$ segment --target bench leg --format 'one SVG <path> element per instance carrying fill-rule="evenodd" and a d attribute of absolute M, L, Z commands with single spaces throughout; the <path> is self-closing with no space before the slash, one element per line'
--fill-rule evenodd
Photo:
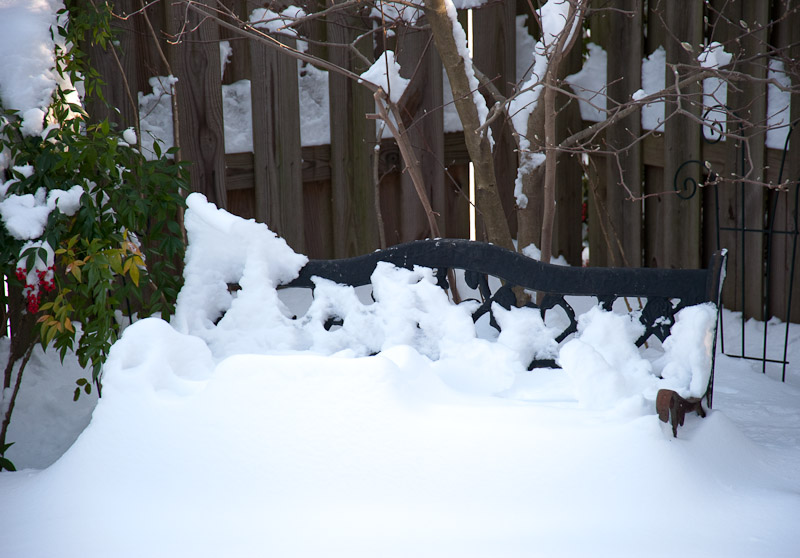
<path fill-rule="evenodd" d="M 678 426 L 683 426 L 686 413 L 694 411 L 701 417 L 705 417 L 706 414 L 702 406 L 702 398 L 682 398 L 675 390 L 662 389 L 657 393 L 656 406 L 657 412 L 660 420 L 665 423 L 671 421 L 673 436 L 677 438 L 677 432 Z"/>

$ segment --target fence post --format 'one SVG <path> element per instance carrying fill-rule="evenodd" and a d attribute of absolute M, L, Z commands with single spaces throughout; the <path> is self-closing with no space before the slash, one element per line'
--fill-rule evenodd
<path fill-rule="evenodd" d="M 346 77 L 331 72 L 329 76 L 331 147 L 331 157 L 334 251 L 336 257 L 347 257 L 362 254 L 376 249 L 379 245 L 374 200 L 374 189 L 371 160 L 376 139 L 375 121 L 365 119 L 365 114 L 375 112 L 374 100 L 369 90 Z M 327 25 L 329 57 L 331 62 L 359 74 L 367 68 L 349 51 L 349 45 L 371 27 L 350 9 L 344 9 L 328 16 Z M 372 59 L 372 35 L 367 35 L 356 45 L 368 59 Z"/>
<path fill-rule="evenodd" d="M 606 157 L 606 206 L 610 226 L 608 233 L 612 242 L 608 247 L 610 264 L 619 266 L 642 267 L 642 200 L 630 200 L 642 196 L 642 151 L 641 142 L 636 140 L 641 136 L 641 111 L 636 111 L 609 127 L 606 133 L 606 140 L 611 154 Z M 607 109 L 612 110 L 617 106 L 630 101 L 633 95 L 641 86 L 641 74 L 643 33 L 642 0 L 613 0 L 608 7 L 613 9 L 607 15 L 611 31 L 607 38 L 607 82 L 608 86 Z"/>
<path fill-rule="evenodd" d="M 225 153 L 221 87 L 219 40 L 218 28 L 213 22 L 203 21 L 203 17 L 195 12 L 187 9 L 186 2 L 179 2 L 170 7 L 170 30 L 179 37 L 179 43 L 170 50 L 172 67 L 178 80 L 176 85 L 180 127 L 179 131 L 182 158 L 191 162 L 190 171 L 192 191 L 203 193 L 210 201 L 221 207 L 227 207 L 225 180 Z M 198 0 L 194 4 L 203 4 L 212 9 L 212 0 Z"/>
<path fill-rule="evenodd" d="M 686 161 L 699 159 L 701 152 L 701 127 L 689 117 L 682 114 L 674 114 L 678 107 L 677 102 L 668 100 L 665 104 L 665 116 L 663 194 L 653 199 L 650 216 L 655 217 L 655 223 L 648 223 L 649 247 L 651 251 L 647 255 L 648 264 L 655 267 L 690 268 L 700 267 L 701 239 L 701 195 L 697 192 L 676 193 L 673 186 L 677 179 L 679 186 L 687 180 L 700 184 L 700 165 L 683 165 Z M 697 46 L 703 41 L 703 2 L 699 0 L 688 0 L 680 2 L 663 2 L 666 27 L 666 86 L 672 85 L 683 74 L 676 65 L 696 66 Z M 682 108 L 699 118 L 701 111 L 699 102 L 702 91 L 702 83 L 683 88 Z M 692 45 L 694 52 L 688 52 L 681 43 Z"/>
<path fill-rule="evenodd" d="M 89 49 L 90 64 L 100 75 L 104 82 L 103 93 L 107 103 L 102 102 L 94 95 L 86 99 L 87 111 L 92 122 L 99 122 L 105 119 L 118 125 L 119 129 L 123 130 L 129 127 L 136 127 L 138 122 L 137 93 L 140 89 L 135 70 L 136 52 L 136 40 L 134 32 L 134 19 L 131 17 L 127 19 L 112 18 L 112 26 L 117 43 L 113 45 L 109 43 L 105 50 L 95 43 Z M 136 0 L 115 0 L 112 9 L 116 15 L 130 14 L 138 8 Z M 119 65 L 110 51 L 113 47 L 116 51 Z M 127 81 L 128 90 L 124 89 Z"/>
<path fill-rule="evenodd" d="M 559 153 L 557 161 L 556 196 L 556 211 L 553 250 L 553 255 L 563 255 L 569 264 L 577 266 L 582 265 L 582 236 L 583 172 L 577 157 L 567 153 Z M 556 109 L 558 113 L 556 120 L 556 138 L 559 143 L 581 129 L 582 123 L 578 101 L 560 93 L 556 97 Z M 583 63 L 580 42 L 576 42 L 572 49 L 562 60 L 559 70 L 559 80 L 579 71 Z"/>
<path fill-rule="evenodd" d="M 474 64 L 497 88 L 507 99 L 513 93 L 516 83 L 516 2 L 491 2 L 473 10 Z M 498 119 L 491 129 L 495 144 L 494 149 L 494 165 L 498 191 L 512 236 L 517 237 L 517 226 L 514 193 L 517 165 L 516 143 L 512 135 L 513 128 L 507 119 Z M 489 109 L 494 105 L 494 99 L 487 92 L 483 91 Z"/>
<path fill-rule="evenodd" d="M 771 283 L 768 287 L 771 293 L 769 315 L 776 316 L 784 321 L 800 322 L 800 259 L 800 254 L 795 252 L 795 238 L 787 234 L 775 234 L 772 240 Z M 795 95 L 792 99 L 787 121 L 797 124 L 791 132 L 789 148 L 782 171 L 782 181 L 790 181 L 786 192 L 772 192 L 771 195 L 777 197 L 776 212 L 774 219 L 775 230 L 786 231 L 795 230 L 797 225 L 797 217 L 795 213 L 798 182 L 800 178 L 800 99 Z M 796 2 L 782 2 L 775 5 L 781 10 L 772 17 L 777 23 L 775 47 L 779 49 L 785 49 L 784 66 L 788 71 L 792 64 L 797 65 L 800 58 L 800 5 Z M 794 88 L 800 87 L 800 79 L 796 70 L 789 73 Z M 777 173 L 781 168 L 770 164 L 770 171 Z M 793 262 L 794 260 L 794 281 L 790 282 Z M 787 313 L 788 298 L 791 297 L 791 307 Z"/>
<path fill-rule="evenodd" d="M 227 85 L 249 77 L 251 65 L 249 49 L 251 41 L 225 28 L 219 28 L 220 40 L 228 40 L 232 52 L 229 60 L 222 75 L 222 82 Z M 222 0 L 222 4 L 239 19 L 247 21 L 252 10 L 249 0 Z M 225 20 L 230 20 L 229 16 L 220 16 Z"/>
<path fill-rule="evenodd" d="M 295 251 L 305 252 L 302 168 L 297 64 L 296 60 L 258 42 L 251 41 L 250 55 L 251 63 L 251 96 L 253 127 L 255 206 L 256 220 L 268 223 L 272 230 L 283 237 Z M 296 48 L 296 40 L 279 37 L 281 42 L 291 48 Z M 251 2 L 250 8 L 258 7 L 261 2 Z"/>
<path fill-rule="evenodd" d="M 747 317 L 761 317 L 764 282 L 764 235 L 758 231 L 763 230 L 766 198 L 764 186 L 746 183 L 735 178 L 745 175 L 747 179 L 760 181 L 763 177 L 765 162 L 764 154 L 765 132 L 763 124 L 766 116 L 766 88 L 764 83 L 745 80 L 728 89 L 727 104 L 735 117 L 729 119 L 727 125 L 731 130 L 746 138 L 746 142 L 730 138 L 724 142 L 727 151 L 722 183 L 718 186 L 720 209 L 720 227 L 739 229 L 735 231 L 721 231 L 721 247 L 729 249 L 728 273 L 723 291 L 723 302 L 726 307 L 743 311 Z M 769 13 L 769 2 L 747 2 L 733 3 L 720 1 L 714 4 L 722 15 L 717 22 L 717 33 L 733 57 L 733 69 L 762 79 L 766 77 L 767 26 Z M 742 22 L 746 23 L 751 30 L 742 29 Z M 743 227 L 755 232 L 742 232 Z"/>
<path fill-rule="evenodd" d="M 405 26 L 398 31 L 397 50 L 397 59 L 401 66 L 401 76 L 411 80 L 400 102 L 400 109 L 413 146 L 420 165 L 425 187 L 433 210 L 438 214 L 436 218 L 439 230 L 444 232 L 446 219 L 444 176 L 444 132 L 442 104 L 443 86 L 443 69 L 429 30 L 423 31 Z M 431 235 L 425 213 L 408 172 L 403 172 L 400 181 L 400 195 L 401 205 L 399 209 L 400 241 L 406 241 L 425 238 Z"/>

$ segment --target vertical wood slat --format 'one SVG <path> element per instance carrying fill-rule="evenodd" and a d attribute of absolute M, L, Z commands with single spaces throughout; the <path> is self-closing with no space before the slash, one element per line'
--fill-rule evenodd
<path fill-rule="evenodd" d="M 135 76 L 129 76 L 129 80 L 138 84 L 138 90 L 146 93 L 150 93 L 149 78 L 156 76 L 166 76 L 170 74 L 169 68 L 164 64 L 159 49 L 163 51 L 166 57 L 171 49 L 165 42 L 165 31 L 169 29 L 172 15 L 168 4 L 164 2 L 147 3 L 142 0 L 129 0 L 132 4 L 128 5 L 134 10 L 140 10 L 146 5 L 142 12 L 133 17 L 136 50 L 134 63 L 135 67 Z M 143 14 L 146 14 L 153 29 L 152 33 Z"/>
<path fill-rule="evenodd" d="M 138 120 L 137 91 L 141 90 L 136 75 L 137 46 L 134 32 L 134 17 L 126 19 L 114 18 L 111 23 L 118 38 L 116 45 L 108 44 L 104 51 L 97 44 L 89 48 L 89 57 L 91 66 L 98 71 L 104 83 L 103 92 L 107 104 L 99 101 L 95 96 L 87 98 L 87 111 L 91 120 L 97 122 L 107 119 L 121 130 L 131 127 L 137 128 Z M 130 14 L 139 8 L 136 0 L 116 0 L 113 10 L 119 15 Z M 108 49 L 115 48 L 119 65 Z M 130 89 L 126 90 L 125 81 Z"/>
<path fill-rule="evenodd" d="M 673 113 L 679 108 L 676 102 L 668 100 L 665 107 L 664 195 L 659 205 L 657 232 L 654 239 L 655 251 L 647 257 L 659 267 L 692 268 L 701 267 L 700 211 L 702 195 L 688 191 L 677 194 L 672 192 L 674 183 L 679 190 L 687 181 L 700 184 L 700 165 L 683 165 L 686 161 L 699 159 L 701 151 L 701 127 L 687 116 Z M 701 45 L 703 37 L 703 4 L 701 0 L 685 0 L 667 3 L 665 17 L 667 25 L 666 52 L 666 85 L 672 85 L 683 73 L 674 74 L 672 64 L 696 65 L 696 53 L 687 52 L 681 44 Z M 681 99 L 681 108 L 699 117 L 702 86 L 698 84 L 683 89 L 683 94 L 691 96 L 691 100 Z"/>
<path fill-rule="evenodd" d="M 636 111 L 608 128 L 605 136 L 611 155 L 607 156 L 606 171 L 606 207 L 608 214 L 611 244 L 608 248 L 611 265 L 638 267 L 642 266 L 642 200 L 629 198 L 640 198 L 642 194 L 642 162 L 641 143 L 636 141 L 641 135 L 641 112 Z M 607 76 L 608 89 L 607 108 L 611 110 L 629 101 L 634 93 L 641 88 L 641 63 L 643 55 L 642 16 L 642 0 L 614 0 L 609 7 L 616 9 L 608 13 L 610 28 L 614 30 L 607 38 L 607 51 L 608 55 Z"/>
<path fill-rule="evenodd" d="M 609 248 L 613 242 L 611 236 L 606 203 L 607 191 L 607 157 L 600 155 L 589 157 L 586 175 L 588 187 L 587 208 L 589 259 L 589 266 L 608 266 L 612 264 L 609 258 Z M 610 21 L 607 11 L 599 10 L 589 16 L 589 26 L 591 30 L 592 42 L 606 49 L 611 39 Z M 584 122 L 584 127 L 592 124 Z"/>
<path fill-rule="evenodd" d="M 763 125 L 766 119 L 767 90 L 763 82 L 748 81 L 742 84 L 741 93 L 743 98 L 737 99 L 738 92 L 734 91 L 729 92 L 729 103 L 753 126 L 745 126 L 744 133 L 748 138 L 746 152 L 752 164 L 746 163 L 750 168 L 746 168 L 747 177 L 760 182 L 764 177 L 766 132 Z M 744 36 L 741 41 L 743 57 L 746 61 L 742 69 L 749 75 L 761 80 L 765 79 L 767 74 L 767 62 L 766 55 L 768 47 L 767 26 L 769 22 L 769 2 L 743 2 L 742 7 L 742 18 L 754 31 Z M 746 263 L 744 270 L 745 290 L 745 302 L 744 311 L 747 316 L 763 319 L 762 302 L 764 283 L 764 234 L 746 233 L 746 244 L 742 248 Z M 743 184 L 744 195 L 744 224 L 749 229 L 761 229 L 765 228 L 766 192 L 764 186 Z"/>
<path fill-rule="evenodd" d="M 374 100 L 369 90 L 346 77 L 331 73 L 329 78 L 330 109 L 334 252 L 336 257 L 346 257 L 366 253 L 378 247 L 379 243 L 374 205 L 374 191 L 371 160 L 375 143 L 375 122 L 365 118 L 365 114 L 374 112 Z M 366 30 L 366 23 L 349 11 L 342 10 L 329 16 L 327 28 L 329 43 L 329 55 L 331 62 L 359 73 L 365 70 L 347 49 L 331 45 L 350 45 L 361 31 Z M 358 45 L 363 48 L 372 46 L 371 38 L 367 38 Z M 364 52 L 367 58 L 371 58 L 371 52 Z"/>
<path fill-rule="evenodd" d="M 251 97 L 253 128 L 255 207 L 256 219 L 267 223 L 273 231 L 283 237 L 295 251 L 305 252 L 305 233 L 303 201 L 302 165 L 297 66 L 296 60 L 260 43 L 251 42 L 250 49 L 251 71 Z M 275 37 L 291 48 L 296 48 L 296 40 Z"/>
<path fill-rule="evenodd" d="M 228 40 L 232 52 L 221 79 L 224 84 L 230 84 L 250 77 L 251 62 L 249 57 L 250 41 L 231 31 L 221 26 L 219 30 L 221 40 Z M 247 21 L 253 8 L 248 0 L 223 0 L 224 7 L 231 12 L 239 19 Z"/>
<path fill-rule="evenodd" d="M 581 220 L 583 197 L 583 171 L 577 158 L 566 153 L 560 153 L 557 160 L 556 208 L 553 255 L 563 255 L 569 264 L 577 266 L 582 265 L 582 251 L 583 229 Z M 556 140 L 560 142 L 578 131 L 582 128 L 582 121 L 577 101 L 559 93 L 556 97 L 556 109 L 558 113 L 556 120 Z M 583 63 L 580 42 L 577 41 L 572 50 L 563 58 L 559 71 L 559 80 L 580 70 Z"/>
<path fill-rule="evenodd" d="M 770 300 L 769 316 L 775 316 L 784 321 L 800 322 L 800 257 L 799 250 L 795 251 L 795 237 L 784 234 L 774 234 L 772 241 L 771 281 L 768 287 L 771 293 Z M 791 231 L 797 228 L 795 208 L 797 207 L 798 185 L 800 178 L 800 100 L 795 96 L 791 101 L 788 122 L 796 124 L 791 134 L 789 147 L 783 172 L 782 181 L 789 181 L 788 190 L 784 192 L 775 192 L 770 195 L 777 197 L 774 229 L 781 231 Z M 783 60 L 785 68 L 791 77 L 793 87 L 800 87 L 800 79 L 796 73 L 800 68 L 800 3 L 796 0 L 786 0 L 776 3 L 777 12 L 772 19 L 778 21 L 774 46 L 780 49 L 788 49 L 787 55 Z M 791 280 L 793 258 L 794 260 L 794 281 Z M 791 306 L 787 314 L 787 306 L 791 296 Z M 779 168 L 775 168 L 770 164 L 771 170 L 777 172 Z"/>
<path fill-rule="evenodd" d="M 588 207 L 588 228 L 589 266 L 609 266 L 607 247 L 611 244 L 605 201 L 607 185 L 606 180 L 606 174 L 607 157 L 598 156 L 589 158 L 587 169 L 588 197 L 587 203 Z"/>
<path fill-rule="evenodd" d="M 749 180 L 760 180 L 763 175 L 765 135 L 763 124 L 766 114 L 766 89 L 764 83 L 746 81 L 736 88 L 729 88 L 727 104 L 741 123 L 733 119 L 727 124 L 731 129 L 747 139 L 743 142 L 732 139 L 724 142 L 728 151 L 726 159 L 725 180 L 719 188 L 721 226 L 756 231 L 765 228 L 764 215 L 766 209 L 765 190 L 761 185 L 748 184 L 735 178 L 745 175 Z M 721 234 L 721 245 L 730 250 L 728 273 L 723 291 L 723 303 L 728 307 L 744 311 L 746 317 L 760 317 L 764 284 L 764 235 L 757 232 L 726 231 Z M 751 30 L 767 25 L 770 4 L 757 2 L 724 3 L 719 1 L 723 15 L 719 23 L 719 35 L 734 58 L 734 69 L 762 78 L 766 77 L 766 30 L 751 32 L 743 29 L 740 22 L 746 22 Z"/>
<path fill-rule="evenodd" d="M 731 176 L 740 171 L 738 140 L 732 139 L 723 141 L 725 152 L 725 160 L 722 174 L 723 180 L 721 184 L 715 187 L 715 211 L 719 216 L 719 228 L 734 228 L 740 225 L 741 210 L 735 181 L 731 180 Z M 727 273 L 722 293 L 722 302 L 725 307 L 731 309 L 741 309 L 741 296 L 739 290 L 741 279 L 741 252 L 739 246 L 742 234 L 730 231 L 720 231 L 718 247 L 728 249 Z M 712 0 L 711 21 L 714 31 L 715 39 L 721 42 L 732 54 L 736 55 L 739 44 L 736 40 L 739 35 L 738 23 L 742 16 L 741 4 L 722 0 Z M 731 121 L 727 124 L 733 131 L 737 124 Z"/>
<path fill-rule="evenodd" d="M 304 226 L 304 237 L 306 248 L 306 254 L 309 258 L 324 259 L 334 258 L 333 233 L 333 224 L 331 206 L 331 180 L 304 182 L 304 209 L 305 213 Z"/>
<path fill-rule="evenodd" d="M 474 63 L 506 98 L 510 97 L 516 83 L 516 2 L 490 2 L 473 11 Z M 494 165 L 498 191 L 513 237 L 517 228 L 514 194 L 517 162 L 516 144 L 512 134 L 513 130 L 510 123 L 504 119 L 499 119 L 491 127 L 494 143 Z M 488 92 L 484 92 L 489 109 L 494 105 L 494 100 Z"/>
<path fill-rule="evenodd" d="M 441 63 L 430 32 L 406 27 L 398 33 L 398 46 L 397 59 L 401 66 L 401 76 L 411 80 L 400 102 L 400 109 L 416 156 L 420 164 L 425 189 L 436 217 L 439 230 L 443 231 L 446 218 L 446 207 L 443 165 L 444 153 L 444 131 L 442 106 L 443 88 L 443 72 Z M 401 221 L 400 234 L 401 242 L 425 238 L 431 235 L 425 213 L 408 172 L 404 171 L 401 177 L 400 217 Z"/>
<path fill-rule="evenodd" d="M 222 208 L 227 206 L 225 179 L 225 154 L 218 33 L 218 28 L 213 22 L 205 21 L 197 12 L 187 11 L 182 2 L 171 6 L 171 28 L 175 33 L 184 28 L 191 31 L 181 36 L 179 44 L 170 50 L 172 58 L 171 64 L 178 81 L 176 85 L 180 127 L 181 157 L 191 162 L 190 171 L 191 187 L 193 191 L 202 193 L 213 203 Z M 197 4 L 205 4 L 211 8 L 211 0 L 202 0 Z"/>

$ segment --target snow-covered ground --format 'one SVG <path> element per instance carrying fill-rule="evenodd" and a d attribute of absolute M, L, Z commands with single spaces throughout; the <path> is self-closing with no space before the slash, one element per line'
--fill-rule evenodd
<path fill-rule="evenodd" d="M 129 326 L 105 366 L 103 396 L 94 408 L 91 396 L 72 404 L 72 386 L 81 372 L 70 360 L 62 369 L 54 357 L 37 354 L 28 370 L 10 436 L 17 444 L 7 454 L 26 470 L 0 473 L 0 555 L 4 558 L 124 556 L 438 556 L 795 556 L 800 543 L 796 522 L 800 508 L 800 349 L 795 348 L 800 328 L 790 330 L 791 364 L 785 385 L 774 368 L 764 375 L 752 363 L 718 355 L 714 410 L 704 419 L 691 415 L 677 437 L 657 417 L 652 403 L 653 359 L 628 352 L 632 325 L 622 317 L 615 328 L 594 328 L 585 321 L 577 343 L 584 343 L 579 366 L 596 371 L 591 379 L 564 359 L 565 370 L 524 370 L 518 333 L 548 331 L 526 314 L 503 318 L 510 335 L 494 339 L 483 327 L 471 333 L 464 320 L 468 313 L 450 305 L 425 272 L 384 269 L 376 275 L 376 304 L 367 304 L 362 292 L 320 283 L 314 303 L 295 292 L 277 294 L 273 286 L 304 262 L 263 226 L 221 213 L 194 194 L 186 219 L 190 240 L 186 282 L 173 323 L 148 318 Z M 348 314 L 343 328 L 326 333 L 319 323 L 330 309 Z M 738 346 L 738 315 L 725 312 L 728 348 Z M 760 323 L 747 323 L 749 350 L 757 351 Z M 242 291 L 230 295 L 225 284 L 238 280 Z M 784 325 L 770 324 L 779 337 Z M 9 346 L 2 341 L 0 362 Z"/>

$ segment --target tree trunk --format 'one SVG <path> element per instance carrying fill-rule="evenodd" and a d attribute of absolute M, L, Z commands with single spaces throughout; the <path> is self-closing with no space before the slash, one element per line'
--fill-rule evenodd
<path fill-rule="evenodd" d="M 425 12 L 431 27 L 436 45 L 447 73 L 455 101 L 456 108 L 463 126 L 466 146 L 474 166 L 477 208 L 482 216 L 487 240 L 492 243 L 513 250 L 513 245 L 509 228 L 498 192 L 491 144 L 486 132 L 478 132 L 481 123 L 477 106 L 474 102 L 468 74 L 471 70 L 471 62 L 460 54 L 456 42 L 454 24 L 448 12 L 444 0 L 425 0 Z"/>

